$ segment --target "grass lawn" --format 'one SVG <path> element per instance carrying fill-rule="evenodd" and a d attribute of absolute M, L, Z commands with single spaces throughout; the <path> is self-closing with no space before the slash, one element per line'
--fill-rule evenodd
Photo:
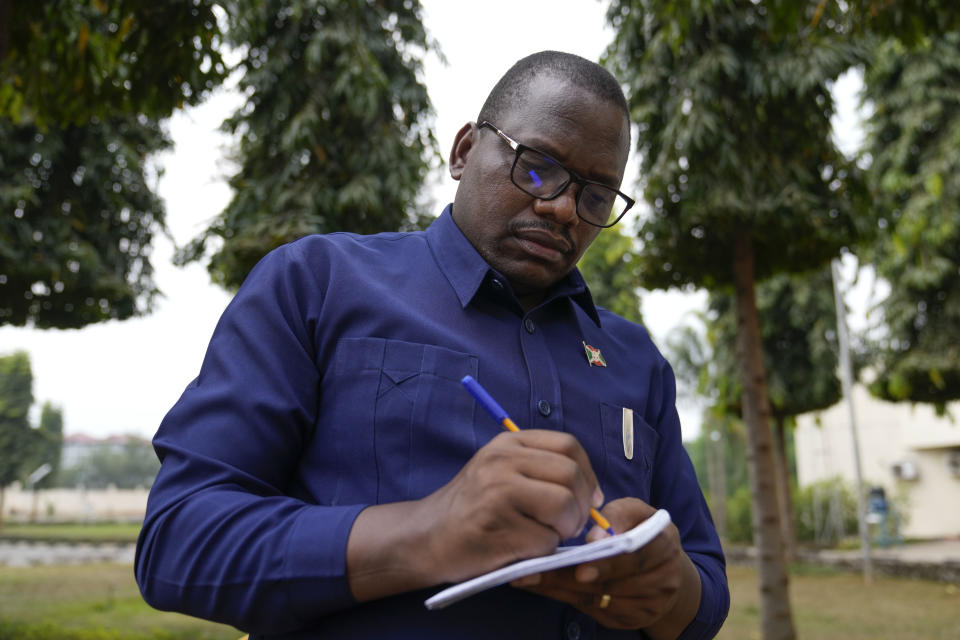
<path fill-rule="evenodd" d="M 89 564 L 64 566 L 0 567 L 0 640 L 26 639 L 37 640 L 110 640 L 116 639 L 147 640 L 236 640 L 243 634 L 235 629 L 178 614 L 156 611 L 143 602 L 134 579 L 132 565 Z"/>
<path fill-rule="evenodd" d="M 103 542 L 136 542 L 142 523 L 115 523 L 111 522 L 86 524 L 80 523 L 46 524 L 34 524 L 5 522 L 0 530 L 0 539 L 6 538 L 48 540 Z"/>
<path fill-rule="evenodd" d="M 795 566 L 791 570 L 790 589 L 793 614 L 798 637 L 819 640 L 892 640 L 896 639 L 955 640 L 960 637 L 960 587 L 934 582 L 875 576 L 872 585 L 866 587 L 861 574 L 842 573 L 831 569 L 809 566 Z M 724 640 L 760 640 L 759 623 L 759 598 L 756 574 L 752 566 L 728 566 L 728 576 L 731 592 L 731 611 L 725 626 L 717 637 Z"/>
<path fill-rule="evenodd" d="M 141 600 L 129 565 L 88 565 L 20 568 L 0 567 L 0 640 L 237 640 L 242 634 L 231 627 L 209 623 L 182 615 L 154 611 Z M 956 585 L 876 576 L 873 585 L 866 588 L 859 574 L 848 574 L 811 566 L 797 566 L 791 572 L 791 593 L 795 623 L 799 638 L 822 640 L 895 640 L 919 638 L 930 640 L 960 639 L 960 589 Z M 752 567 L 732 566 L 728 568 L 732 599 L 731 613 L 718 638 L 726 640 L 760 640 L 757 577 Z"/>

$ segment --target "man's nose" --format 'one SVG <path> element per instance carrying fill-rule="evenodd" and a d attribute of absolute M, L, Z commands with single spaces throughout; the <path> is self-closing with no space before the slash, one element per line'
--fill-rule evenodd
<path fill-rule="evenodd" d="M 579 221 L 576 211 L 579 186 L 575 182 L 571 182 L 560 194 L 553 198 L 548 200 L 536 198 L 534 202 L 534 211 L 540 215 L 551 218 L 558 224 L 565 226 L 576 225 Z"/>

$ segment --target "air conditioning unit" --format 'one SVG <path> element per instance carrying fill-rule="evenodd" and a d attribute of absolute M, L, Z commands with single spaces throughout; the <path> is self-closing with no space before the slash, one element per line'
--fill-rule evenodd
<path fill-rule="evenodd" d="M 948 452 L 947 463 L 948 471 L 952 476 L 960 478 L 960 449 L 953 449 Z"/>
<path fill-rule="evenodd" d="M 905 460 L 891 464 L 891 471 L 896 479 L 906 481 L 913 481 L 918 479 L 919 473 L 916 464 L 911 461 Z"/>

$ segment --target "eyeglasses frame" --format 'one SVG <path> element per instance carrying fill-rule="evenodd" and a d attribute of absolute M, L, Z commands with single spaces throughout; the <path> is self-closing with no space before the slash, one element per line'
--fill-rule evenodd
<path fill-rule="evenodd" d="M 636 201 L 620 191 L 601 182 L 585 178 L 558 161 L 549 154 L 519 142 L 510 137 L 497 127 L 488 121 L 484 120 L 478 124 L 478 128 L 488 127 L 507 143 L 516 154 L 510 172 L 511 182 L 524 193 L 535 198 L 548 201 L 559 197 L 573 182 L 581 187 L 576 194 L 575 209 L 578 218 L 591 225 L 602 228 L 609 228 L 617 224 L 634 205 Z M 514 171 L 521 155 L 526 150 L 530 150 L 547 158 L 568 173 L 569 177 L 556 192 L 549 196 L 543 196 L 531 193 L 519 185 L 514 178 Z M 611 222 L 605 225 L 601 225 L 586 218 L 579 213 L 579 206 L 580 198 L 585 185 L 596 185 L 613 191 L 625 200 L 627 204 L 623 211 Z"/>

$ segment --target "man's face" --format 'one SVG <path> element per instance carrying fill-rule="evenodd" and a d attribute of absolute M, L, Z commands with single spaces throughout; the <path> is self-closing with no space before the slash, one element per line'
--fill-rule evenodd
<path fill-rule="evenodd" d="M 511 182 L 510 173 L 516 152 L 493 131 L 470 123 L 458 133 L 450 157 L 451 177 L 460 181 L 453 207 L 453 217 L 464 234 L 489 264 L 508 278 L 516 294 L 527 308 L 539 303 L 548 288 L 568 274 L 602 229 L 580 220 L 576 213 L 577 185 L 572 184 L 556 199 L 540 200 L 524 193 Z M 615 104 L 599 99 L 587 91 L 548 76 L 541 76 L 530 85 L 527 99 L 493 124 L 517 142 L 546 153 L 583 177 L 618 188 L 622 179 L 629 146 L 629 126 L 623 111 Z"/>

